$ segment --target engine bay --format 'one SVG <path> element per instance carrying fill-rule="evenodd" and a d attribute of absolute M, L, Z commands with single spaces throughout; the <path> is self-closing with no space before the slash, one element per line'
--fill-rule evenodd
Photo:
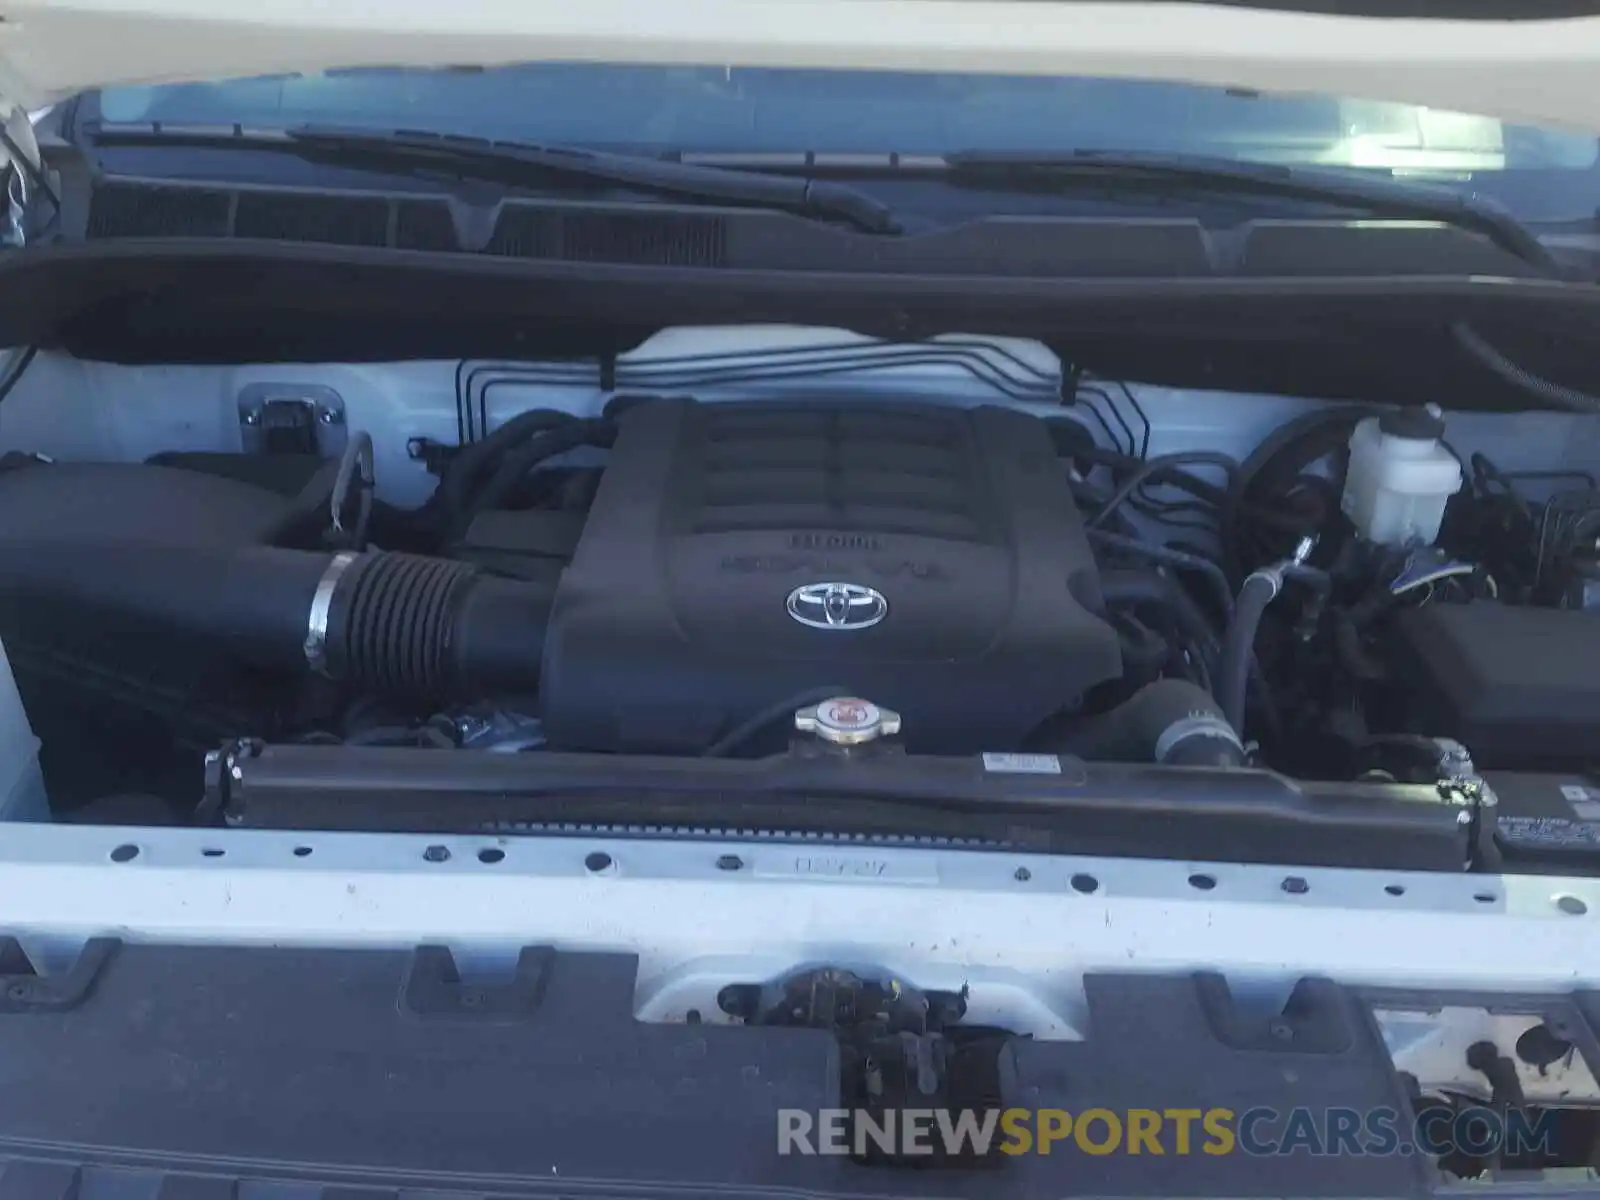
<path fill-rule="evenodd" d="M 1600 829 L 1600 783 L 1587 813 L 1600 690 L 1585 667 L 1600 624 L 1600 504 L 1586 419 L 1175 392 L 1078 376 L 1038 346 L 956 339 L 907 348 L 877 341 L 792 343 L 727 354 L 643 354 L 624 382 L 534 364 L 458 365 L 451 408 L 403 368 L 300 368 L 301 383 L 263 385 L 251 372 L 201 370 L 158 417 L 148 369 L 96 367 L 96 384 L 148 391 L 143 422 L 116 401 L 98 422 L 62 395 L 85 365 L 56 361 L 7 398 L 0 469 L 0 633 L 35 734 L 54 818 L 175 824 L 218 819 L 217 764 L 300 762 L 369 762 L 374 752 L 499 751 L 505 766 L 447 756 L 416 772 L 489 771 L 470 791 L 508 787 L 503 771 L 518 761 L 748 762 L 821 757 L 837 788 L 875 759 L 972 761 L 1035 786 L 1084 788 L 1078 767 L 1229 771 L 1284 790 L 1437 788 L 1451 780 L 1527 798 L 1522 849 L 1563 863 Z M 425 399 L 360 403 L 384 385 Z"/>

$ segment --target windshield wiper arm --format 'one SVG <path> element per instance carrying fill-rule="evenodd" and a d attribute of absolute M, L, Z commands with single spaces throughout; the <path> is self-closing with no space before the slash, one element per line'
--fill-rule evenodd
<path fill-rule="evenodd" d="M 138 145 L 270 151 L 337 166 L 365 167 L 395 172 L 434 172 L 518 188 L 563 180 L 599 183 L 696 202 L 777 209 L 820 220 L 838 221 L 875 234 L 898 234 L 902 228 L 889 207 L 872 196 L 843 183 L 692 164 L 564 146 L 516 142 L 406 130 L 373 130 L 309 125 L 277 130 L 256 130 L 230 125 L 213 126 L 97 123 L 86 128 L 96 145 L 125 146 Z"/>
<path fill-rule="evenodd" d="M 944 155 L 944 173 L 951 182 L 974 186 L 1127 186 L 1168 193 L 1190 191 L 1280 198 L 1356 209 L 1375 216 L 1438 222 L 1478 233 L 1510 253 L 1556 277 L 1564 274 L 1559 262 L 1528 227 L 1486 197 L 1439 186 L 1376 175 L 1348 173 L 1322 168 L 1250 163 L 1198 155 L 1081 151 L 1050 154 L 967 151 Z"/>

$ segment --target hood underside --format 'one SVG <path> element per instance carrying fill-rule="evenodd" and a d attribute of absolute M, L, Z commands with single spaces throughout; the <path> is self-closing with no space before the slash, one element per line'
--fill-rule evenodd
<path fill-rule="evenodd" d="M 639 0 L 456 0 L 446 6 L 427 0 L 331 4 L 318 0 L 0 0 L 0 97 L 34 109 L 88 88 L 369 66 L 493 65 L 551 60 L 997 72 L 1159 79 L 1263 90 L 1355 96 L 1479 114 L 1511 122 L 1600 131 L 1600 16 L 1556 19 L 1427 19 L 1276 11 L 1231 5 L 1066 2 L 1062 0 L 683 0 L 667 5 Z"/>

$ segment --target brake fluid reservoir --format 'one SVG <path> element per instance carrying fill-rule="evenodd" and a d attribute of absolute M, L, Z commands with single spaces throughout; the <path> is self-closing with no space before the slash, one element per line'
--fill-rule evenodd
<path fill-rule="evenodd" d="M 1432 542 L 1437 538 L 1446 503 L 1462 486 L 1461 466 L 1441 442 L 1445 429 L 1440 408 L 1431 404 L 1425 409 L 1400 410 L 1360 421 L 1350 439 L 1350 459 L 1341 506 L 1362 537 L 1376 543 L 1391 545 Z"/>

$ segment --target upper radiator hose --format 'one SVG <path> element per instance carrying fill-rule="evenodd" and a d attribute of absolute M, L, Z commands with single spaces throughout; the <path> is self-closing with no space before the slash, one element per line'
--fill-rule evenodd
<path fill-rule="evenodd" d="M 1247 760 L 1237 732 L 1225 719 L 1213 698 L 1198 686 L 1180 679 L 1161 679 L 1148 684 L 1116 708 L 1085 721 L 1061 738 L 1052 741 L 1051 748 L 1094 761 L 1151 762 L 1174 766 L 1239 767 Z"/>

